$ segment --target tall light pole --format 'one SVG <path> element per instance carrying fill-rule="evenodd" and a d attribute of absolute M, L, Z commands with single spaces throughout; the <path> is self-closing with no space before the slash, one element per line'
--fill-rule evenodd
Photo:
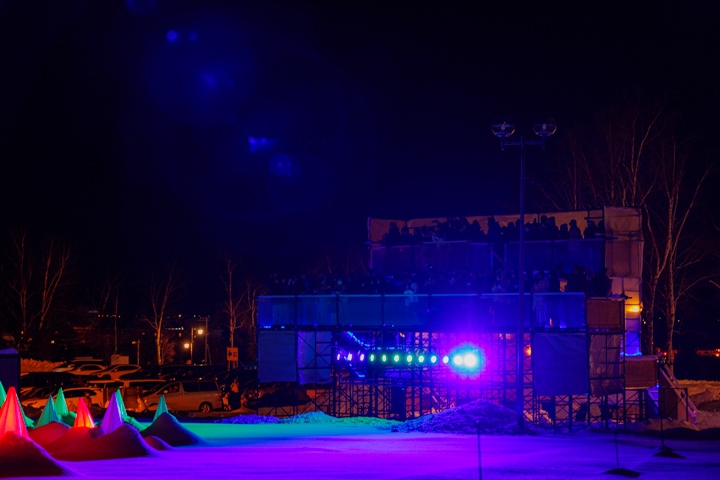
<path fill-rule="evenodd" d="M 554 121 L 533 125 L 533 132 L 539 136 L 541 140 L 526 140 L 521 134 L 519 142 L 509 140 L 515 131 L 515 126 L 507 123 L 492 125 L 492 133 L 500 139 L 500 146 L 502 151 L 507 147 L 520 147 L 520 194 L 519 217 L 519 245 L 518 290 L 519 294 L 517 343 L 516 368 L 516 410 L 519 428 L 524 430 L 524 338 L 525 330 L 524 323 L 525 267 L 525 217 L 524 213 L 525 205 L 525 146 L 541 146 L 544 151 L 546 138 L 554 134 L 557 127 Z"/>

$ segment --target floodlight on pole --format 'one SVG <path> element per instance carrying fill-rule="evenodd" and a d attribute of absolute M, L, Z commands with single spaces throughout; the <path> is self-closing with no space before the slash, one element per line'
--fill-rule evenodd
<path fill-rule="evenodd" d="M 518 291 L 519 295 L 517 343 L 516 368 L 516 410 L 519 428 L 524 429 L 524 336 L 525 332 L 524 321 L 525 253 L 525 146 L 540 146 L 544 151 L 546 138 L 554 134 L 557 129 L 556 122 L 549 120 L 542 123 L 533 124 L 533 132 L 539 136 L 541 140 L 527 140 L 521 135 L 519 141 L 510 141 L 509 139 L 515 131 L 515 125 L 505 122 L 498 124 L 492 125 L 491 129 L 494 135 L 499 138 L 501 151 L 507 147 L 520 147 L 520 158 L 519 243 Z"/>

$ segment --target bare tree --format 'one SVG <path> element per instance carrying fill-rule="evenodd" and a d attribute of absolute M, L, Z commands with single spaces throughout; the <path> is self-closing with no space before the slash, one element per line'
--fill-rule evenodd
<path fill-rule="evenodd" d="M 568 135 L 558 171 L 562 174 L 552 181 L 552 190 L 543 192 L 553 206 L 560 209 L 588 209 L 603 206 L 640 206 L 643 210 L 645 253 L 643 280 L 643 312 L 648 325 L 644 345 L 645 353 L 653 353 L 654 323 L 659 302 L 666 315 L 666 332 L 668 355 L 672 355 L 672 333 L 679 303 L 691 289 L 706 277 L 695 268 L 705 254 L 686 229 L 695 212 L 702 186 L 710 174 L 710 168 L 701 168 L 697 174 L 690 177 L 689 142 L 678 140 L 679 124 L 665 105 L 648 106 L 637 103 L 633 106 L 609 110 L 599 117 L 593 135 L 584 134 L 580 128 Z"/>
<path fill-rule="evenodd" d="M 697 205 L 701 189 L 711 172 L 710 166 L 702 167 L 695 176 L 688 176 L 690 169 L 685 144 L 671 135 L 660 144 L 657 157 L 659 161 L 659 185 L 657 202 L 645 204 L 647 227 L 650 233 L 647 239 L 653 261 L 650 266 L 653 270 L 648 273 L 652 295 L 646 307 L 652 315 L 656 306 L 656 295 L 660 295 L 665 319 L 667 363 L 672 368 L 674 361 L 673 336 L 677 319 L 678 305 L 693 287 L 710 278 L 697 268 L 712 253 L 698 236 L 687 229 Z M 658 292 L 657 287 L 662 281 L 662 288 Z"/>
<path fill-rule="evenodd" d="M 245 276 L 242 286 L 237 285 L 235 274 L 238 267 L 237 263 L 226 257 L 225 261 L 226 269 L 226 276 L 222 278 L 225 288 L 226 297 L 224 305 L 224 312 L 227 316 L 231 347 L 235 347 L 235 335 L 240 331 L 245 333 L 247 350 L 254 350 L 254 330 L 258 306 L 257 297 L 265 293 L 265 286 L 249 276 Z M 251 355 L 252 351 L 247 353 Z"/>
<path fill-rule="evenodd" d="M 233 289 L 235 288 L 234 274 L 238 264 L 234 262 L 228 257 L 225 258 L 227 276 L 222 278 L 225 287 L 226 297 L 224 305 L 224 312 L 227 316 L 228 320 L 228 327 L 230 339 L 230 347 L 235 347 L 235 333 L 240 325 L 242 298 L 237 296 L 237 292 Z"/>
<path fill-rule="evenodd" d="M 166 318 L 169 306 L 174 302 L 178 287 L 175 276 L 173 268 L 165 279 L 154 275 L 150 286 L 150 300 L 152 311 L 152 317 L 144 320 L 152 327 L 155 334 L 156 356 L 158 365 L 163 364 L 165 359 L 165 351 L 167 347 L 164 331 Z"/>
<path fill-rule="evenodd" d="M 70 248 L 51 238 L 40 256 L 40 262 L 34 262 L 26 231 L 22 230 L 11 235 L 12 251 L 10 261 L 11 271 L 8 277 L 8 285 L 11 314 L 19 325 L 21 348 L 27 348 L 36 336 L 42 333 L 47 326 L 58 298 L 64 293 L 68 284 L 67 273 L 71 258 Z"/>
<path fill-rule="evenodd" d="M 97 317 L 95 320 L 112 317 L 113 321 L 113 335 L 114 339 L 113 354 L 117 354 L 118 350 L 118 334 L 117 330 L 119 315 L 119 293 L 121 281 L 121 274 L 113 276 L 106 276 L 102 284 L 96 288 L 94 292 L 89 295 L 97 313 Z"/>

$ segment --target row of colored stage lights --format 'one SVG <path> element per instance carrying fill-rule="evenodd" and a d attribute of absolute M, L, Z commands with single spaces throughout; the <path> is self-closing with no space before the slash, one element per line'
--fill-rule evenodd
<path fill-rule="evenodd" d="M 364 363 L 367 358 L 368 363 L 381 366 L 398 367 L 414 367 L 433 366 L 441 363 L 457 369 L 471 370 L 484 368 L 485 354 L 478 348 L 461 348 L 441 357 L 435 353 L 422 353 L 390 351 L 372 352 L 366 355 L 363 351 L 356 354 L 339 352 L 336 353 L 336 361 L 344 361 L 348 363 Z"/>

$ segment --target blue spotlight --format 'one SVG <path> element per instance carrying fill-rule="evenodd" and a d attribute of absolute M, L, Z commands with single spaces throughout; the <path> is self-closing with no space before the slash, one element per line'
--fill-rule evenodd
<path fill-rule="evenodd" d="M 450 353 L 451 366 L 458 373 L 471 375 L 481 373 L 485 368 L 486 360 L 485 355 L 482 349 L 471 345 L 467 345 L 458 348 Z"/>

